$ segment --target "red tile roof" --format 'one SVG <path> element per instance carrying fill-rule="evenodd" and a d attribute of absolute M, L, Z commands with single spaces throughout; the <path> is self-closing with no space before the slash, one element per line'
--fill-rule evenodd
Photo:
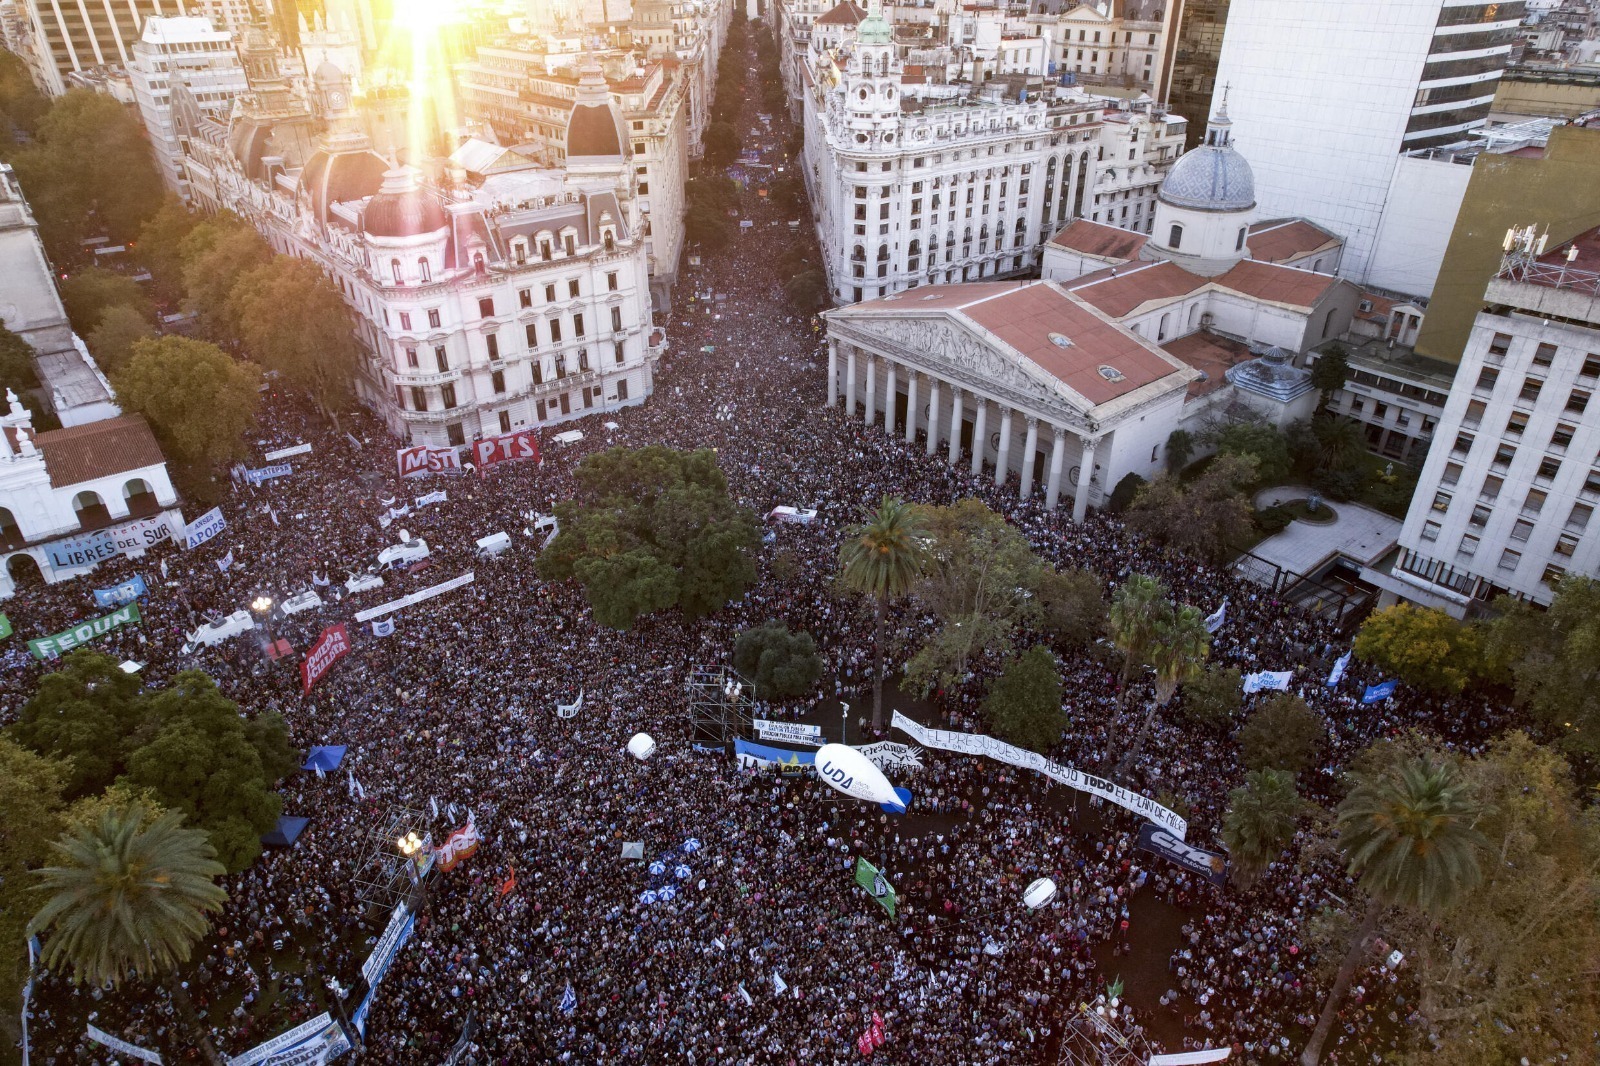
<path fill-rule="evenodd" d="M 1081 218 L 1063 228 L 1050 239 L 1049 243 L 1067 250 L 1098 258 L 1128 261 L 1136 258 L 1148 239 L 1146 235 Z"/>
<path fill-rule="evenodd" d="M 34 440 L 44 457 L 52 487 L 59 488 L 163 463 L 164 457 L 145 419 L 137 414 L 124 416 L 36 434 Z"/>
<path fill-rule="evenodd" d="M 1324 274 L 1254 261 L 1245 260 L 1212 281 L 1221 287 L 1265 301 L 1303 308 L 1311 308 L 1332 288 L 1340 283 L 1338 279 Z"/>
<path fill-rule="evenodd" d="M 867 13 L 864 9 L 849 0 L 845 0 L 817 19 L 815 25 L 839 25 L 854 26 L 865 20 Z"/>
<path fill-rule="evenodd" d="M 1049 282 L 982 282 L 924 287 L 840 309 L 848 314 L 860 311 L 906 314 L 937 311 L 951 314 L 985 330 L 1085 398 L 1096 407 L 1181 370 L 1155 352 L 1131 332 L 1098 316 L 1087 302 Z M 1109 368 L 1121 380 L 1108 380 L 1101 368 Z M 1065 347 L 1055 342 L 1053 336 L 1069 341 Z"/>
<path fill-rule="evenodd" d="M 1204 331 L 1198 331 L 1162 345 L 1164 351 L 1205 375 L 1193 381 L 1188 386 L 1187 399 L 1193 400 L 1216 391 L 1228 383 L 1225 374 L 1228 368 L 1255 357 L 1246 345 L 1222 336 Z"/>
<path fill-rule="evenodd" d="M 1248 248 L 1253 259 L 1272 263 L 1283 263 L 1337 245 L 1340 239 L 1302 218 L 1293 220 L 1259 223 L 1251 227 L 1248 236 Z"/>
<path fill-rule="evenodd" d="M 1112 317 L 1121 319 L 1146 302 L 1171 299 L 1195 292 L 1206 284 L 1207 279 L 1189 272 L 1169 261 L 1162 260 L 1145 264 L 1107 268 L 1063 284 L 1069 290 Z"/>
<path fill-rule="evenodd" d="M 1369 321 L 1381 323 L 1386 323 L 1394 306 L 1397 301 L 1374 293 L 1363 290 L 1360 294 L 1360 301 L 1370 303 L 1371 311 L 1362 311 L 1358 302 L 1356 317 Z"/>

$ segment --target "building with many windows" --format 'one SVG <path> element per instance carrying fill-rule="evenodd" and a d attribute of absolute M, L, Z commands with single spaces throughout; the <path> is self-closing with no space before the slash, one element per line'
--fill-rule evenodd
<path fill-rule="evenodd" d="M 185 200 L 189 198 L 182 151 L 173 114 L 175 93 L 179 98 L 178 106 L 191 106 L 200 113 L 223 118 L 231 111 L 234 98 L 248 87 L 231 34 L 214 28 L 210 20 L 202 17 L 153 17 L 146 19 L 140 39 L 134 45 L 127 71 L 156 164 L 168 189 Z"/>
<path fill-rule="evenodd" d="M 363 352 L 356 383 L 359 396 L 383 417 L 393 435 L 411 443 L 444 447 L 643 401 L 653 390 L 653 366 L 664 346 L 664 331 L 655 328 L 629 139 L 597 63 L 585 62 L 567 120 L 565 166 L 558 170 L 504 151 L 490 164 L 476 145 L 425 169 L 394 166 L 370 149 L 348 78 L 329 65 L 315 73 L 315 115 L 307 116 L 282 99 L 270 55 L 251 54 L 252 77 L 263 78 L 244 111 L 228 126 L 207 118 L 188 142 L 198 202 L 251 220 L 279 253 L 311 259 L 334 281 L 351 309 Z M 469 174 L 467 156 L 480 170 Z"/>
<path fill-rule="evenodd" d="M 1600 230 L 1592 229 L 1546 253 L 1544 240 L 1529 229 L 1516 234 L 1498 275 L 1488 284 L 1485 307 L 1476 320 L 1400 538 L 1401 551 L 1391 573 L 1373 578 L 1388 595 L 1440 607 L 1459 617 L 1473 613 L 1483 601 L 1506 595 L 1548 604 L 1560 579 L 1569 574 L 1600 577 L 1600 419 L 1596 418 L 1600 377 Z"/>

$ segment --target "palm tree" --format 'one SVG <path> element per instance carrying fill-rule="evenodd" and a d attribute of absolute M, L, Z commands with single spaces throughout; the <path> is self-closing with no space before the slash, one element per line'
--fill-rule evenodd
<path fill-rule="evenodd" d="M 1296 793 L 1293 774 L 1283 770 L 1265 769 L 1247 773 L 1245 786 L 1229 791 L 1229 806 L 1222 825 L 1221 837 L 1229 851 L 1235 884 L 1241 888 L 1249 888 L 1294 836 L 1296 818 L 1306 805 Z"/>
<path fill-rule="evenodd" d="M 1366 451 L 1367 440 L 1360 424 L 1349 418 L 1327 417 L 1318 420 L 1313 426 L 1313 433 L 1316 440 L 1319 468 L 1329 471 L 1345 469 L 1360 455 Z"/>
<path fill-rule="evenodd" d="M 875 605 L 874 652 L 873 729 L 882 729 L 883 649 L 883 628 L 889 601 L 905 596 L 922 572 L 925 564 L 926 548 L 921 518 L 915 508 L 900 498 L 885 496 L 866 522 L 849 529 L 840 551 L 841 579 L 845 586 L 858 593 L 873 596 Z"/>
<path fill-rule="evenodd" d="M 42 961 L 53 969 L 70 969 L 75 981 L 119 985 L 126 976 L 163 979 L 182 1015 L 198 1029 L 192 1006 L 175 969 L 189 959 L 193 946 L 209 931 L 208 913 L 219 911 L 227 895 L 214 879 L 225 872 L 203 830 L 182 828 L 183 813 L 169 810 L 146 824 L 147 811 L 138 805 L 104 810 L 98 821 L 78 826 L 53 845 L 64 864 L 34 871 L 43 879 L 37 890 L 52 894 L 28 926 L 31 934 L 47 931 Z M 221 1061 L 207 1037 L 200 1040 L 211 1062 Z"/>
<path fill-rule="evenodd" d="M 1394 905 L 1434 916 L 1447 911 L 1482 880 L 1478 857 L 1486 841 L 1473 825 L 1479 810 L 1456 766 L 1426 757 L 1415 758 L 1378 773 L 1353 775 L 1353 788 L 1337 811 L 1340 849 L 1368 899 L 1366 912 L 1350 943 L 1315 1029 L 1301 1057 L 1302 1066 L 1316 1066 L 1334 1019 L 1383 910 Z"/>
<path fill-rule="evenodd" d="M 1169 704 L 1180 685 L 1200 675 L 1208 653 L 1210 635 L 1206 627 L 1204 615 L 1195 607 L 1186 605 L 1174 611 L 1168 602 L 1165 609 L 1146 612 L 1151 627 L 1145 658 L 1155 671 L 1155 697 L 1149 705 L 1133 743 L 1121 759 L 1113 775 L 1118 778 L 1142 750 L 1159 709 Z"/>
<path fill-rule="evenodd" d="M 1117 589 L 1113 596 L 1108 618 L 1111 639 L 1124 656 L 1117 701 L 1117 710 L 1120 715 L 1134 667 L 1145 663 L 1151 641 L 1161 613 L 1172 611 L 1164 584 L 1158 579 L 1142 574 L 1134 574 Z"/>

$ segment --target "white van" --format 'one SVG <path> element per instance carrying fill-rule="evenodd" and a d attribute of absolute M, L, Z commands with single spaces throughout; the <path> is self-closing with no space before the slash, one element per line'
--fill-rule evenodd
<path fill-rule="evenodd" d="M 477 540 L 477 555 L 481 558 L 491 558 L 511 548 L 511 540 L 508 534 L 504 532 L 499 532 Z"/>
<path fill-rule="evenodd" d="M 249 631 L 255 628 L 255 622 L 249 611 L 241 609 L 213 623 L 209 623 L 188 634 L 183 650 L 183 654 L 189 654 L 202 647 L 211 647 L 235 636 Z"/>
<path fill-rule="evenodd" d="M 373 573 L 360 573 L 350 575 L 344 584 L 349 594 L 354 594 L 381 587 L 385 584 L 383 578 Z"/>
<path fill-rule="evenodd" d="M 282 611 L 285 615 L 291 615 L 315 608 L 323 606 L 323 602 L 315 590 L 307 590 L 286 598 L 280 606 Z"/>
<path fill-rule="evenodd" d="M 810 525 L 816 521 L 818 514 L 818 510 L 783 506 L 777 506 L 766 516 L 769 521 Z"/>
<path fill-rule="evenodd" d="M 430 548 L 424 540 L 412 539 L 383 549 L 378 555 L 378 566 L 388 569 L 400 568 L 414 564 L 430 555 Z"/>

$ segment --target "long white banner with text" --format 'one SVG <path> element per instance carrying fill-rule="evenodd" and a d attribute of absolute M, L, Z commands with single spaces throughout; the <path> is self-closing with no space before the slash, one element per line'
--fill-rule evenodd
<path fill-rule="evenodd" d="M 992 758 L 1007 764 L 1036 771 L 1063 785 L 1090 793 L 1137 814 L 1166 829 L 1181 840 L 1186 836 L 1187 820 L 1149 798 L 1130 791 L 1107 779 L 1092 776 L 1074 768 L 1060 765 L 1037 753 L 1022 749 L 991 736 L 927 728 L 897 711 L 893 713 L 892 727 L 903 731 L 924 747 Z"/>

